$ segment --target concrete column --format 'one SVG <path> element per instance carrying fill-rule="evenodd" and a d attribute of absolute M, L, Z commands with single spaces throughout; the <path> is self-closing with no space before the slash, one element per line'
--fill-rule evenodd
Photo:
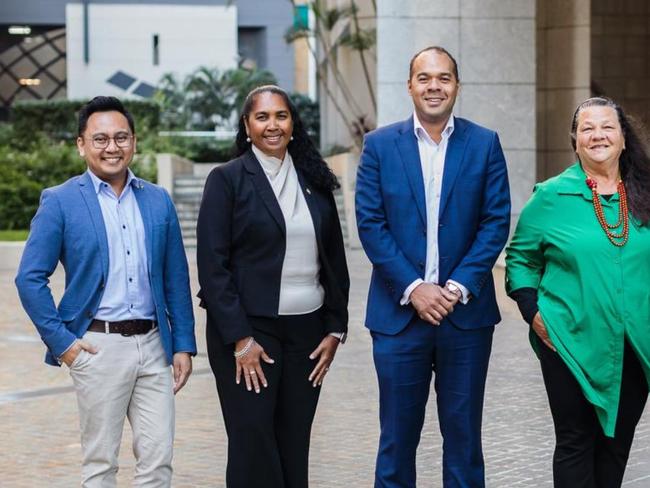
<path fill-rule="evenodd" d="M 562 0 L 538 0 L 537 30 L 538 52 L 537 79 L 537 112 L 539 127 L 537 136 L 538 156 L 538 179 L 542 180 L 557 174 L 577 160 L 570 143 L 570 125 L 575 107 L 582 101 L 590 96 L 590 60 L 591 0 L 577 0 L 569 2 Z"/>
<path fill-rule="evenodd" d="M 612 98 L 622 105 L 627 114 L 632 115 L 640 119 L 647 128 L 650 123 L 650 62 L 650 5 L 647 0 L 628 0 L 624 2 L 612 2 L 604 0 L 592 0 L 591 19 L 591 65 L 592 87 L 595 94 L 604 94 Z"/>
<path fill-rule="evenodd" d="M 412 104 L 407 93 L 408 63 L 412 55 L 420 49 L 429 45 L 441 45 L 450 51 L 458 61 L 461 83 L 461 90 L 454 115 L 473 120 L 498 132 L 505 152 L 510 174 L 514 221 L 530 194 L 536 176 L 535 67 L 535 0 L 413 0 L 409 2 L 398 0 L 378 0 L 377 34 L 378 121 L 382 125 L 405 118 L 412 112 Z"/>

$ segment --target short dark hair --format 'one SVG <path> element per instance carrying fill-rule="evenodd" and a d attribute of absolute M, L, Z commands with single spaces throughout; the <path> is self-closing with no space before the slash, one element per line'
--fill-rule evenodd
<path fill-rule="evenodd" d="M 411 59 L 409 65 L 409 81 L 413 75 L 413 68 L 416 58 L 424 52 L 433 51 L 437 52 L 437 53 L 446 55 L 452 62 L 453 66 L 453 73 L 457 81 L 460 81 L 457 61 L 455 59 L 445 48 L 438 46 L 429 46 L 422 49 L 415 54 Z"/>
<path fill-rule="evenodd" d="M 135 134 L 135 127 L 133 117 L 126 109 L 123 104 L 118 98 L 110 96 L 97 96 L 88 102 L 79 110 L 78 117 L 78 136 L 81 137 L 86 129 L 89 117 L 94 113 L 99 112 L 103 112 L 116 111 L 124 115 L 128 122 L 129 127 L 132 133 Z"/>

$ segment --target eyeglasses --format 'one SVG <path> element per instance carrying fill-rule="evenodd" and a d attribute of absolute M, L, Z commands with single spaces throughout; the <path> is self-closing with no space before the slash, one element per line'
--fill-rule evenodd
<path fill-rule="evenodd" d="M 104 149 L 108 147 L 112 139 L 116 146 L 120 148 L 128 148 L 132 145 L 133 135 L 126 133 L 118 133 L 113 137 L 109 137 L 105 135 L 96 135 L 91 138 L 91 141 L 94 148 L 99 149 Z"/>

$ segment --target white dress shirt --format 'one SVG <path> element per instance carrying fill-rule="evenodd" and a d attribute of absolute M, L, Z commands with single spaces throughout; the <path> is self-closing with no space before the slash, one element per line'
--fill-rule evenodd
<path fill-rule="evenodd" d="M 417 279 L 406 288 L 400 301 L 400 305 L 406 305 L 410 303 L 410 296 L 412 292 L 419 284 L 426 282 L 438 284 L 439 278 L 438 222 L 443 173 L 449 139 L 454 131 L 454 117 L 451 115 L 441 134 L 441 141 L 437 144 L 426 131 L 419 120 L 415 112 L 413 116 L 414 124 L 414 132 L 417 140 L 424 184 L 427 216 L 426 229 L 427 247 L 424 279 Z M 454 284 L 460 289 L 462 294 L 461 303 L 467 303 L 469 299 L 469 291 L 461 284 L 452 280 L 447 281 Z"/>
<path fill-rule="evenodd" d="M 312 217 L 301 189 L 291 156 L 287 150 L 283 160 L 267 155 L 253 145 L 252 150 L 262 167 L 270 183 L 283 215 L 286 229 L 286 250 L 282 270 L 278 314 L 283 315 L 293 315 L 310 313 L 323 306 L 325 293 L 319 278 L 320 267 L 315 232 Z"/>

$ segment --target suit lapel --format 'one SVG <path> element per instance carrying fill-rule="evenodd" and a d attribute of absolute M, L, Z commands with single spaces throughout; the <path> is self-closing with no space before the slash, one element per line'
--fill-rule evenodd
<path fill-rule="evenodd" d="M 105 225 L 95 188 L 90 177 L 86 171 L 79 179 L 80 190 L 90 214 L 91 220 L 97 240 L 102 260 L 102 268 L 105 281 L 107 279 L 109 266 L 108 249 L 108 243 Z"/>
<path fill-rule="evenodd" d="M 253 184 L 258 194 L 261 198 L 269 212 L 284 234 L 286 235 L 286 229 L 283 215 L 272 188 L 260 164 L 255 157 L 253 153 L 249 150 L 243 161 L 245 168 L 252 178 Z"/>
<path fill-rule="evenodd" d="M 466 145 L 466 141 L 465 126 L 462 120 L 456 118 L 454 131 L 448 142 L 447 152 L 445 158 L 439 211 L 439 215 L 443 214 L 454 184 L 462 166 L 464 153 Z"/>
<path fill-rule="evenodd" d="M 148 271 L 151 272 L 151 268 L 153 259 L 153 232 L 152 225 L 153 219 L 151 213 L 152 211 L 151 206 L 146 189 L 142 183 L 139 180 L 135 180 L 138 182 L 131 186 L 131 191 L 133 191 L 139 208 L 143 223 L 145 232 L 145 239 L 147 254 Z"/>
<path fill-rule="evenodd" d="M 296 170 L 301 189 L 310 212 L 312 219 L 317 240 L 320 241 L 321 229 L 321 212 L 317 200 L 313 194 L 314 190 L 310 188 L 310 186 L 303 176 L 301 171 Z"/>
<path fill-rule="evenodd" d="M 411 118 L 403 124 L 401 133 L 396 142 L 402 160 L 402 164 L 410 185 L 420 217 L 424 225 L 426 225 L 426 207 L 424 185 L 421 162 L 416 137 L 413 131 L 413 119 Z"/>

